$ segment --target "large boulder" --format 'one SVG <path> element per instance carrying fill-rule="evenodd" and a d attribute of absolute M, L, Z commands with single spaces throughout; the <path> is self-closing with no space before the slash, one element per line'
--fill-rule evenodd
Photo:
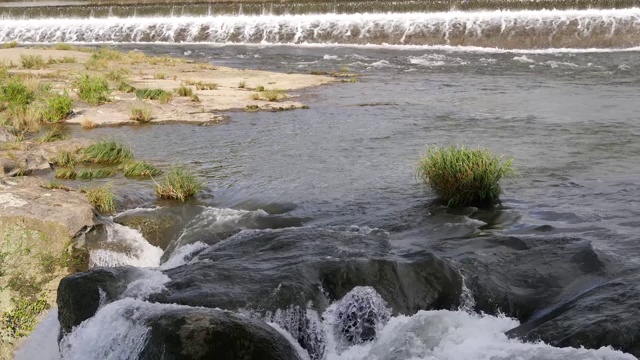
<path fill-rule="evenodd" d="M 147 320 L 151 328 L 149 339 L 141 353 L 138 359 L 143 360 L 163 359 L 167 360 L 180 359 L 188 360 L 223 359 L 246 360 L 299 360 L 300 358 L 294 347 L 284 336 L 264 322 L 225 311 L 213 309 L 184 307 L 173 307 L 167 309 Z"/>

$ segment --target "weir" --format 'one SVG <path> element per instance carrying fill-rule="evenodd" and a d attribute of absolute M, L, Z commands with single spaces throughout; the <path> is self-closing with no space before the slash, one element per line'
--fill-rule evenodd
<path fill-rule="evenodd" d="M 468 46 L 507 49 L 583 48 L 631 48 L 640 46 L 640 8 L 620 10 L 563 10 L 412 13 L 372 13 L 352 15 L 331 13 L 310 15 L 273 15 L 255 16 L 251 15 L 231 16 L 224 15 L 196 16 L 82 18 L 25 20 L 17 19 L 5 19 L 0 24 L 0 42 L 15 41 L 26 43 L 49 43 L 58 42 L 81 43 L 198 43 L 221 44 L 254 44 L 373 45 L 451 46 Z"/>

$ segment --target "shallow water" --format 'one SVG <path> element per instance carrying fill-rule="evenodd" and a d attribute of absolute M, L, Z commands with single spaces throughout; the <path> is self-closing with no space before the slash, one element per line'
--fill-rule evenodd
<path fill-rule="evenodd" d="M 111 349 L 124 358 L 134 353 L 117 342 L 141 343 L 148 329 L 120 316 L 130 310 L 142 319 L 173 305 L 150 304 L 143 299 L 172 288 L 165 271 L 178 266 L 202 266 L 219 248 L 229 252 L 229 267 L 246 264 L 253 245 L 266 240 L 259 254 L 265 267 L 283 269 L 308 255 L 329 258 L 335 254 L 313 245 L 335 231 L 335 238 L 362 236 L 364 245 L 371 232 L 378 242 L 362 251 L 379 251 L 409 260 L 430 251 L 452 263 L 464 277 L 470 289 L 465 289 L 460 311 L 452 308 L 394 315 L 378 328 L 378 337 L 371 343 L 345 346 L 331 336 L 332 310 L 312 314 L 327 346 L 326 359 L 517 359 L 614 359 L 633 358 L 607 348 L 596 350 L 562 349 L 510 339 L 503 333 L 525 322 L 543 327 L 546 341 L 558 346 L 581 345 L 562 340 L 566 324 L 553 321 L 571 318 L 576 329 L 611 329 L 612 338 L 597 343 L 616 347 L 614 329 L 629 333 L 638 317 L 639 271 L 640 159 L 639 124 L 640 52 L 636 49 L 532 49 L 513 51 L 491 48 L 435 46 L 413 46 L 150 44 L 117 44 L 120 49 L 183 57 L 222 65 L 287 72 L 336 71 L 346 68 L 361 75 L 357 83 L 338 83 L 293 93 L 311 109 L 273 113 L 230 112 L 230 122 L 206 127 L 188 125 L 150 126 L 74 130 L 76 136 L 95 138 L 107 135 L 120 137 L 132 146 L 137 157 L 164 166 L 185 164 L 206 181 L 207 187 L 198 201 L 181 207 L 154 199 L 151 182 L 114 179 L 122 207 L 163 207 L 148 212 L 179 214 L 184 223 L 159 261 L 160 249 L 144 243 L 139 233 L 118 225 L 111 226 L 110 253 L 93 252 L 99 265 L 129 264 L 152 267 L 164 262 L 145 282 L 133 282 L 123 298 L 105 306 L 66 341 L 67 358 L 77 358 L 96 349 Z M 427 145 L 477 145 L 515 159 L 518 176 L 503 182 L 502 202 L 492 208 L 448 209 L 437 202 L 433 193 L 415 177 L 416 163 Z M 294 315 L 285 309 L 264 319 L 284 328 Z M 132 329 L 111 338 L 98 336 L 104 327 Z M 281 228 L 293 236 L 270 239 Z M 469 308 L 495 315 L 480 316 L 468 313 Z M 390 311 L 378 303 L 375 308 L 385 314 Z M 341 243 L 343 252 L 356 251 Z M 639 353 L 638 344 L 626 347 Z M 300 240 L 294 247 L 291 237 Z"/>

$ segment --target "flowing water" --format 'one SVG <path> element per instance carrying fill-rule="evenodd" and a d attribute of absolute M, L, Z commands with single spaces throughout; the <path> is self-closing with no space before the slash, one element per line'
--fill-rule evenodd
<path fill-rule="evenodd" d="M 136 358 L 151 335 L 147 323 L 160 314 L 213 305 L 268 322 L 295 344 L 303 359 L 632 359 L 639 355 L 640 247 L 638 240 L 640 205 L 640 9 L 617 10 L 351 14 L 152 16 L 28 20 L 15 18 L 0 21 L 0 42 L 14 39 L 25 42 L 115 42 L 120 49 L 176 56 L 222 65 L 287 72 L 338 71 L 344 67 L 361 75 L 358 83 L 328 85 L 295 93 L 310 110 L 273 113 L 231 112 L 229 123 L 207 127 L 181 125 L 75 130 L 77 137 L 117 136 L 129 141 L 138 157 L 163 165 L 186 164 L 209 185 L 197 202 L 177 207 L 155 200 L 149 183 L 117 179 L 120 201 L 131 209 L 114 220 L 138 216 L 165 219 L 173 224 L 153 246 L 132 228 L 108 222 L 105 240 L 91 252 L 94 266 L 132 265 L 146 268 L 115 301 L 102 304 L 98 312 L 62 340 L 60 356 L 54 338 L 59 326 L 52 311 L 21 350 L 18 359 L 88 359 L 100 355 L 121 359 Z M 415 166 L 426 145 L 478 145 L 515 158 L 518 177 L 504 181 L 502 203 L 492 208 L 447 209 L 415 177 Z M 425 254 L 434 254 L 452 269 L 445 278 L 461 276 L 462 286 L 453 281 L 445 286 L 456 298 L 424 305 L 419 283 L 402 284 L 420 271 Z M 369 275 L 342 289 L 333 282 L 334 259 L 358 259 L 353 267 L 390 262 L 399 276 L 389 283 L 386 272 L 357 268 Z M 310 279 L 303 292 L 313 304 L 298 302 L 261 303 L 264 294 L 287 294 L 287 285 L 299 278 Z M 344 313 L 368 320 L 343 328 Z M 206 289 L 227 289 L 234 295 L 216 302 L 217 291 Z M 185 289 L 190 280 L 199 286 Z"/>

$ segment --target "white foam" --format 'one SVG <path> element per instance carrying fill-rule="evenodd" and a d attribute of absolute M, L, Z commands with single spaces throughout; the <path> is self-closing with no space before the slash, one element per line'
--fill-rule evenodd
<path fill-rule="evenodd" d="M 532 59 L 531 59 L 525 55 L 520 55 L 522 56 L 517 56 L 512 59 L 514 60 L 523 63 L 534 63 L 536 62 Z"/>
<path fill-rule="evenodd" d="M 394 45 L 414 45 L 439 44 L 443 38 L 447 45 L 454 44 L 451 39 L 462 36 L 468 38 L 495 37 L 495 31 L 500 31 L 500 37 L 506 39 L 516 36 L 530 36 L 544 40 L 556 36 L 564 36 L 569 39 L 581 38 L 587 40 L 597 33 L 612 39 L 617 38 L 616 30 L 622 28 L 627 35 L 640 32 L 640 8 L 616 9 L 513 11 L 452 12 L 430 13 L 396 13 L 332 14 L 238 16 L 184 16 L 143 18 L 139 17 L 86 19 L 4 19 L 0 25 L 0 42 L 15 40 L 22 43 L 63 42 L 85 43 L 108 42 L 122 43 L 137 42 L 231 44 L 298 44 L 351 45 L 379 44 L 384 39 Z M 583 43 L 579 47 L 589 46 Z"/>
<path fill-rule="evenodd" d="M 339 60 L 340 58 L 338 56 L 334 55 L 325 54 L 323 57 L 324 60 Z"/>
<path fill-rule="evenodd" d="M 107 232 L 107 238 L 105 243 L 99 245 L 105 248 L 92 250 L 90 253 L 90 266 L 105 266 L 110 267 L 127 265 L 139 267 L 155 267 L 159 265 L 163 250 L 160 248 L 149 244 L 139 231 L 116 223 L 109 223 L 105 225 Z"/>
<path fill-rule="evenodd" d="M 194 253 L 198 252 L 208 247 L 208 245 L 199 241 L 194 243 L 185 245 L 176 250 L 169 260 L 168 260 L 160 266 L 160 269 L 165 270 L 174 268 L 188 263 L 192 258 Z"/>
<path fill-rule="evenodd" d="M 166 290 L 165 284 L 171 280 L 169 277 L 160 271 L 152 269 L 140 269 L 141 273 L 140 277 L 128 284 L 127 289 L 123 292 L 122 297 L 126 297 L 131 298 L 145 300 L 151 295 Z"/>

